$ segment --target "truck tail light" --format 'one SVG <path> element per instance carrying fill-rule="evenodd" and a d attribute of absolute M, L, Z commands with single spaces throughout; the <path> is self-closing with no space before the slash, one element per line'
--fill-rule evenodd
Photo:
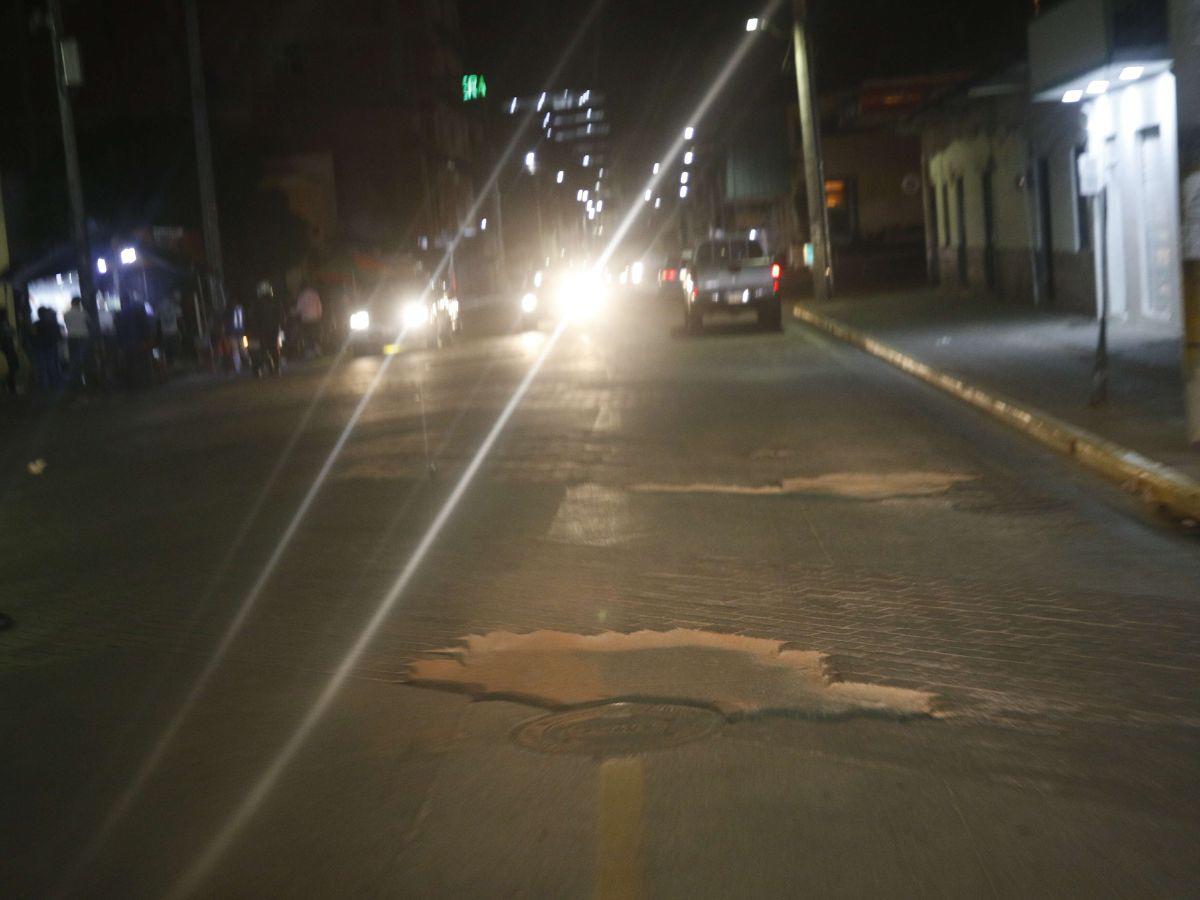
<path fill-rule="evenodd" d="M 664 270 L 663 276 L 665 281 L 670 282 L 676 281 L 677 277 L 677 270 L 673 268 L 668 268 Z"/>

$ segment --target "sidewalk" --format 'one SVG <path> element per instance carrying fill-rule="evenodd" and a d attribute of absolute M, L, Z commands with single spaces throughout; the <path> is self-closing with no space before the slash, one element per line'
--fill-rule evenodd
<path fill-rule="evenodd" d="M 1180 363 L 1180 338 L 1119 323 L 1109 331 L 1109 402 L 1098 408 L 1088 407 L 1097 332 L 1096 322 L 1086 316 L 1039 311 L 919 289 L 900 292 L 864 295 L 820 304 L 802 301 L 811 310 L 864 333 L 943 372 L 1087 430 L 1166 465 L 1195 480 L 1200 480 L 1200 452 L 1187 447 Z"/>

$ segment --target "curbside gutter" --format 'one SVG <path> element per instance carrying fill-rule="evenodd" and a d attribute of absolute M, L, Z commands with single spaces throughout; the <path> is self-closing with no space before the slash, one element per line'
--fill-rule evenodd
<path fill-rule="evenodd" d="M 938 370 L 863 333 L 796 303 L 793 310 L 796 318 L 828 334 L 863 350 L 989 414 L 1046 446 L 1075 459 L 1086 468 L 1120 484 L 1127 491 L 1179 518 L 1200 521 L 1200 483 L 1173 469 L 1093 433 L 1036 409 L 984 390 Z"/>

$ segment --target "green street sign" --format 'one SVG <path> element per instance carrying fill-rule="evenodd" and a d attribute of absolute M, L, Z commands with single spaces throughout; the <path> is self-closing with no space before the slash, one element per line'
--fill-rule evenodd
<path fill-rule="evenodd" d="M 469 102 L 486 98 L 487 94 L 487 84 L 484 76 L 477 74 L 471 74 L 462 76 L 462 98 L 463 102 Z"/>

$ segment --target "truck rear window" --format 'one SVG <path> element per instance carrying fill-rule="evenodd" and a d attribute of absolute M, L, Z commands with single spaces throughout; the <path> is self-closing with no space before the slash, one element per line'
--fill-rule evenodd
<path fill-rule="evenodd" d="M 696 253 L 695 262 L 700 265 L 716 263 L 721 264 L 757 258 L 762 258 L 767 255 L 759 241 L 731 240 L 733 241 L 712 241 L 701 244 Z"/>

